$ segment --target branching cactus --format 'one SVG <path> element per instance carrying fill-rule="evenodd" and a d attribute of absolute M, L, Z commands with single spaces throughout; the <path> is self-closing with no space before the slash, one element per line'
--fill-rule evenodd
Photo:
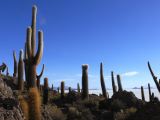
<path fill-rule="evenodd" d="M 18 66 L 16 58 L 16 53 L 17 52 L 13 51 L 14 64 L 14 70 L 13 77 L 17 77 L 18 70 Z"/>
<path fill-rule="evenodd" d="M 18 66 L 18 90 L 23 91 L 24 87 L 24 79 L 23 81 L 24 73 L 24 69 L 23 56 L 23 50 L 20 51 Z"/>
<path fill-rule="evenodd" d="M 33 6 L 32 11 L 32 23 L 31 27 L 28 27 L 27 30 L 27 47 L 28 63 L 28 73 L 29 87 L 36 87 L 36 68 L 38 64 L 39 64 L 42 57 L 43 51 L 43 32 L 41 31 L 38 32 L 38 49 L 36 54 L 35 55 L 36 43 L 36 21 L 37 7 L 35 6 Z"/>
<path fill-rule="evenodd" d="M 115 84 L 114 78 L 114 74 L 112 70 L 111 74 L 112 84 L 113 94 L 117 92 L 117 88 Z"/>
<path fill-rule="evenodd" d="M 107 94 L 105 84 L 103 73 L 103 64 L 101 62 L 100 67 L 100 79 L 102 91 L 103 97 L 107 99 Z"/>
<path fill-rule="evenodd" d="M 89 94 L 88 85 L 88 65 L 84 64 L 83 66 L 82 64 L 82 99 L 88 99 L 89 97 L 88 92 Z"/>
<path fill-rule="evenodd" d="M 123 88 L 122 87 L 120 75 L 117 75 L 117 79 L 118 87 L 118 91 L 123 91 Z"/>
<path fill-rule="evenodd" d="M 62 100 L 64 98 L 65 88 L 65 84 L 63 80 L 61 83 L 61 96 Z"/>
<path fill-rule="evenodd" d="M 48 84 L 48 78 L 44 78 L 44 83 L 43 96 L 43 104 L 47 104 L 48 102 L 48 91 L 49 93 Z"/>
<path fill-rule="evenodd" d="M 151 91 L 150 84 L 148 82 L 148 86 L 149 98 L 150 102 L 152 99 Z"/>
<path fill-rule="evenodd" d="M 80 93 L 80 86 L 78 82 L 77 85 L 77 92 Z"/>
<path fill-rule="evenodd" d="M 160 92 L 160 85 L 158 81 L 156 76 L 154 74 L 153 69 L 152 71 L 149 61 L 148 63 L 148 67 L 154 81 L 159 92 Z"/>
<path fill-rule="evenodd" d="M 144 90 L 142 85 L 141 87 L 141 96 L 143 101 L 145 101 Z"/>
<path fill-rule="evenodd" d="M 41 75 L 37 75 L 37 88 L 40 89 L 40 80 L 43 74 L 44 70 L 44 63 L 42 69 L 42 70 L 40 74 Z"/>

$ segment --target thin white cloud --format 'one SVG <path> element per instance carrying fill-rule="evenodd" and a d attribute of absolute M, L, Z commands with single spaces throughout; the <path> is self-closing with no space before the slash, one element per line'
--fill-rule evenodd
<path fill-rule="evenodd" d="M 130 71 L 132 72 L 127 72 L 120 75 L 124 77 L 130 77 L 135 76 L 140 73 L 136 72 L 138 71 Z"/>

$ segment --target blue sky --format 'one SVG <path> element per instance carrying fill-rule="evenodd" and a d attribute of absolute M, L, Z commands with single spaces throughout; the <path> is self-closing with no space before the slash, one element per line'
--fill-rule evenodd
<path fill-rule="evenodd" d="M 12 51 L 16 50 L 18 56 L 20 49 L 24 48 L 24 44 L 26 37 L 26 28 L 31 24 L 31 11 L 32 5 L 36 4 L 38 8 L 37 25 L 37 29 L 42 29 L 44 32 L 44 53 L 41 62 L 37 67 L 39 73 L 44 62 L 45 66 L 45 71 L 43 77 L 48 77 L 50 84 L 52 83 L 56 86 L 60 85 L 60 81 L 64 80 L 67 86 L 76 87 L 77 83 L 81 81 L 81 64 L 89 64 L 89 88 L 100 88 L 99 75 L 99 71 L 100 62 L 103 62 L 104 66 L 104 70 L 105 80 L 107 88 L 111 88 L 110 72 L 113 70 L 116 74 L 122 74 L 122 81 L 124 88 L 139 87 L 142 85 L 146 86 L 149 81 L 153 87 L 155 86 L 147 67 L 147 62 L 149 59 L 156 74 L 160 76 L 160 8 L 160 1 L 156 0 L 153 1 L 149 0 L 78 0 L 28 0 L 24 1 L 18 0 L 10 1 L 12 0 L 1 0 L 0 9 L 1 22 L 0 23 L 1 28 L 0 31 L 1 46 L 0 51 L 0 62 L 5 61 L 9 68 L 10 74 L 13 74 L 13 62 Z"/>

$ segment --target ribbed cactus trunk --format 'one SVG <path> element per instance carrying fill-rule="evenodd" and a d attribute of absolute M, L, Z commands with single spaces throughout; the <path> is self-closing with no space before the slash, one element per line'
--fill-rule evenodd
<path fill-rule="evenodd" d="M 123 91 L 123 88 L 122 87 L 120 75 L 117 75 L 117 79 L 118 87 L 118 91 Z"/>
<path fill-rule="evenodd" d="M 23 50 L 20 51 L 18 66 L 18 90 L 23 91 L 24 87 L 24 79 L 23 81 L 24 77 L 23 79 L 24 75 L 24 69 L 23 56 Z"/>
<path fill-rule="evenodd" d="M 88 65 L 82 65 L 82 99 L 88 99 L 89 97 L 88 92 L 89 94 L 88 85 Z"/>
<path fill-rule="evenodd" d="M 41 75 L 37 75 L 37 88 L 40 89 L 40 80 L 43 74 L 44 70 L 44 63 L 42 69 L 42 70 L 40 74 Z"/>
<path fill-rule="evenodd" d="M 48 94 L 49 90 L 48 85 L 48 78 L 44 78 L 44 82 L 43 95 L 43 104 L 47 104 L 48 102 Z"/>
<path fill-rule="evenodd" d="M 148 82 L 148 86 L 149 98 L 150 102 L 152 99 L 151 91 L 150 84 Z"/>
<path fill-rule="evenodd" d="M 111 74 L 112 84 L 113 94 L 117 92 L 117 88 L 115 84 L 114 78 L 114 74 L 112 70 Z"/>
<path fill-rule="evenodd" d="M 81 91 L 80 90 L 80 86 L 78 82 L 77 85 L 77 92 L 80 93 Z"/>
<path fill-rule="evenodd" d="M 29 68 L 29 64 L 27 50 L 27 43 L 25 43 L 25 49 L 24 53 L 25 51 L 24 56 L 24 61 L 25 75 L 25 80 L 27 85 L 27 89 L 29 89 L 29 78 L 28 80 L 29 73 L 28 75 Z"/>
<path fill-rule="evenodd" d="M 65 88 L 65 84 L 63 80 L 61 83 L 61 96 L 62 100 L 64 98 Z"/>
<path fill-rule="evenodd" d="M 16 54 L 14 50 L 13 52 L 14 64 L 14 70 L 13 77 L 17 77 L 18 71 L 18 66 L 16 58 Z"/>
<path fill-rule="evenodd" d="M 148 67 L 151 74 L 155 83 L 157 88 L 160 94 L 160 85 L 158 81 L 157 82 L 157 78 L 154 74 L 153 69 L 152 71 L 149 61 L 148 63 Z"/>
<path fill-rule="evenodd" d="M 107 94 L 104 80 L 103 71 L 103 64 L 101 62 L 100 67 L 100 79 L 102 91 L 103 97 L 107 99 Z"/>
<path fill-rule="evenodd" d="M 144 90 L 142 85 L 141 87 L 141 96 L 143 101 L 145 101 Z"/>
<path fill-rule="evenodd" d="M 39 38 L 38 45 L 38 49 L 36 54 L 35 55 L 36 43 L 36 19 L 37 7 L 35 6 L 33 6 L 32 13 L 32 26 L 27 28 L 27 47 L 28 63 L 28 75 L 29 87 L 35 87 L 37 86 L 36 81 L 37 78 L 36 75 L 37 74 L 36 69 L 37 65 L 39 64 L 42 57 L 43 51 L 43 32 L 41 31 L 38 32 L 38 40 Z"/>

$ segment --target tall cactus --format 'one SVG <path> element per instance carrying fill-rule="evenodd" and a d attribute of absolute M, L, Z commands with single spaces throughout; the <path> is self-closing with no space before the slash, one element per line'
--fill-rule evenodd
<path fill-rule="evenodd" d="M 148 86 L 149 98 L 150 102 L 152 99 L 151 91 L 150 84 L 148 82 Z"/>
<path fill-rule="evenodd" d="M 141 86 L 141 96 L 143 101 L 145 101 L 144 90 L 143 86 Z"/>
<path fill-rule="evenodd" d="M 65 84 L 63 80 L 61 83 L 61 97 L 63 100 L 64 97 L 64 95 L 65 91 L 64 93 L 65 89 Z"/>
<path fill-rule="evenodd" d="M 13 51 L 14 64 L 14 70 L 13 77 L 17 77 L 18 70 L 18 66 L 16 58 L 16 53 L 17 52 Z"/>
<path fill-rule="evenodd" d="M 149 61 L 148 63 L 148 67 L 154 81 L 159 92 L 160 92 L 160 85 L 158 81 L 157 82 L 157 78 L 154 74 L 153 69 L 152 71 Z"/>
<path fill-rule="evenodd" d="M 118 91 L 123 91 L 123 88 L 122 87 L 120 75 L 117 75 L 117 79 L 118 87 Z"/>
<path fill-rule="evenodd" d="M 48 78 L 44 78 L 44 83 L 43 96 L 43 104 L 47 104 L 48 102 L 48 94 L 49 90 L 48 85 Z"/>
<path fill-rule="evenodd" d="M 37 88 L 40 89 L 40 80 L 43 74 L 44 70 L 44 63 L 42 69 L 42 70 L 40 74 L 38 75 L 37 76 Z"/>
<path fill-rule="evenodd" d="M 27 42 L 25 43 L 24 56 L 24 60 L 25 74 L 25 80 L 27 84 L 27 88 L 29 89 L 29 82 L 28 75 L 29 77 L 28 70 L 29 72 L 29 67 L 28 63 L 29 63 L 28 59 L 27 48 Z"/>
<path fill-rule="evenodd" d="M 77 92 L 80 93 L 80 86 L 78 82 L 77 85 Z"/>
<path fill-rule="evenodd" d="M 27 30 L 27 47 L 28 63 L 28 73 L 29 87 L 36 87 L 36 68 L 38 64 L 39 64 L 42 57 L 43 51 L 43 32 L 41 31 L 38 32 L 38 40 L 39 38 L 38 45 L 38 49 L 36 54 L 35 55 L 36 43 L 36 19 L 37 7 L 35 6 L 33 6 L 32 11 L 32 23 L 31 27 L 28 27 Z"/>
<path fill-rule="evenodd" d="M 21 50 L 19 56 L 18 69 L 18 90 L 23 91 L 24 87 L 24 79 L 23 81 L 24 73 L 24 69 L 23 56 L 23 50 Z"/>
<path fill-rule="evenodd" d="M 88 92 L 89 94 L 88 85 L 88 65 L 84 64 L 83 66 L 82 64 L 82 99 L 88 99 L 89 97 Z"/>
<path fill-rule="evenodd" d="M 111 75 L 112 83 L 113 94 L 117 92 L 117 90 L 114 79 L 114 75 L 113 71 L 111 71 Z"/>
<path fill-rule="evenodd" d="M 102 91 L 103 97 L 107 99 L 107 93 L 104 80 L 103 71 L 103 65 L 104 64 L 100 63 L 100 79 Z"/>

